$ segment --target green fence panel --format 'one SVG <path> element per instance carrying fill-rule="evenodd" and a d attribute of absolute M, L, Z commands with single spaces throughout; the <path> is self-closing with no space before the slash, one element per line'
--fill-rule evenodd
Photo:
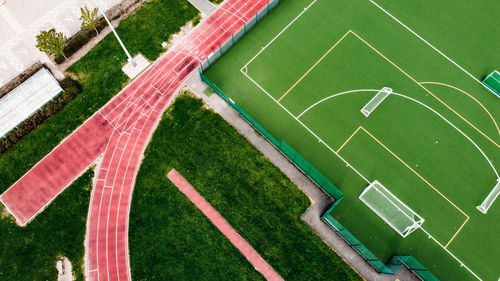
<path fill-rule="evenodd" d="M 380 273 L 393 274 L 399 270 L 403 264 L 411 270 L 424 281 L 440 281 L 433 274 L 412 256 L 394 256 L 387 265 L 381 261 L 364 245 L 338 221 L 331 214 L 332 210 L 337 206 L 344 196 L 342 192 L 326 177 L 316 168 L 287 143 L 283 140 L 279 141 L 260 124 L 249 114 L 237 104 L 203 73 L 213 63 L 226 52 L 254 26 L 259 21 L 281 2 L 279 0 L 269 1 L 267 6 L 260 11 L 248 22 L 239 30 L 233 34 L 229 40 L 223 44 L 215 51 L 206 58 L 208 59 L 200 64 L 200 77 L 211 89 L 229 105 L 234 109 L 258 132 L 271 143 L 295 165 L 301 170 L 324 191 L 335 200 L 332 205 L 320 218 L 328 225 L 345 241 L 355 250 L 373 267 Z"/>

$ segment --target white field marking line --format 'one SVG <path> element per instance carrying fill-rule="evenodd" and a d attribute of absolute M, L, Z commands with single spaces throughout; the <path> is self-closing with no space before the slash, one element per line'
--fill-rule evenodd
<path fill-rule="evenodd" d="M 473 79 L 477 82 L 481 84 L 482 84 L 480 81 L 467 71 L 447 56 L 442 52 L 427 41 L 395 17 L 387 11 L 374 1 L 370 0 L 371 3 L 373 4 L 405 28 L 418 38 L 424 42 L 433 49 L 453 64 Z"/>
<path fill-rule="evenodd" d="M 419 82 L 419 84 L 423 85 L 428 84 L 435 85 L 439 85 L 451 88 L 456 90 L 466 95 L 480 105 L 486 113 L 487 113 L 494 124 L 500 136 L 500 129 L 496 121 L 492 115 L 486 107 L 478 100 L 473 96 L 467 92 L 459 88 L 445 83 L 437 82 Z"/>
<path fill-rule="evenodd" d="M 299 18 L 314 4 L 318 1 L 317 0 L 313 0 L 307 7 L 305 7 L 303 11 L 302 11 L 288 24 L 269 42 L 263 47 L 259 51 L 256 55 L 247 62 L 242 68 L 242 69 L 245 68 L 258 56 L 270 45 L 283 33 Z"/>
<path fill-rule="evenodd" d="M 464 136 L 470 142 L 471 142 L 487 161 L 494 172 L 497 178 L 500 179 L 500 177 L 496 169 L 484 151 L 466 134 L 451 122 L 435 110 L 429 106 L 417 100 L 402 94 L 394 92 L 392 93 L 396 95 L 414 102 L 426 108 L 435 114 L 442 119 L 452 127 Z M 334 97 L 345 94 L 350 93 L 368 91 L 366 88 L 362 90 L 356 90 L 348 91 L 332 95 L 321 100 L 317 102 L 310 106 L 299 115 L 297 119 L 301 117 L 305 113 L 320 103 Z M 371 91 L 377 91 L 376 89 Z"/>
<path fill-rule="evenodd" d="M 338 93 L 324 98 L 318 101 L 310 106 L 297 116 L 297 118 L 299 118 L 304 114 L 317 105 L 329 99 L 342 95 L 350 93 L 361 92 L 377 92 L 380 90 L 372 89 L 360 89 L 356 90 L 351 90 Z"/>
<path fill-rule="evenodd" d="M 345 37 L 353 31 L 349 30 L 337 41 L 333 44 L 331 48 L 326 51 L 306 72 L 282 95 L 278 100 L 279 103 L 283 98 L 287 96 L 289 92 L 293 90 L 297 84 L 298 85 L 319 63 L 321 63 L 324 58 L 341 42 L 342 42 Z"/>
<path fill-rule="evenodd" d="M 435 242 L 441 247 L 451 256 L 457 261 L 460 263 L 460 266 L 465 268 L 476 278 L 481 281 L 483 280 L 477 275 L 468 267 L 459 259 L 450 251 L 445 247 L 436 239 L 431 235 L 423 228 L 421 227 L 420 229 L 431 239 Z"/>
<path fill-rule="evenodd" d="M 284 110 L 303 127 L 311 134 L 321 143 L 326 146 L 329 150 L 345 163 L 345 164 L 359 175 L 362 179 L 368 183 L 370 183 L 371 182 L 357 170 L 342 157 L 326 143 L 317 135 L 301 121 L 296 117 L 286 108 L 281 104 L 256 82 L 249 76 L 247 74 L 240 70 L 247 78 L 251 81 L 260 89 L 270 98 L 276 103 Z"/>
<path fill-rule="evenodd" d="M 299 120 L 290 113 L 284 106 L 279 103 L 266 91 L 250 77 L 244 73 L 242 72 L 249 79 L 258 87 L 270 98 L 278 104 L 283 109 L 290 115 L 295 119 L 314 136 L 321 142 L 322 142 L 320 138 L 317 136 L 306 126 Z M 438 241 L 432 236 L 422 227 L 418 228 L 421 229 L 425 233 L 448 253 L 470 272 L 479 280 L 481 280 L 478 276 L 463 263 Z M 333 151 L 330 147 L 323 142 L 327 147 L 343 161 L 361 177 L 368 183 L 370 183 L 370 182 L 344 159 L 339 155 Z"/>
<path fill-rule="evenodd" d="M 431 235 L 422 227 L 418 228 L 421 229 L 425 233 L 441 247 L 456 260 L 459 262 L 462 267 L 464 267 L 479 280 L 481 280 L 478 276 L 461 261 L 454 255 L 436 239 Z M 258 84 L 249 77 L 247 76 L 250 80 L 260 88 L 263 90 Z M 394 92 L 392 93 L 403 97 L 407 97 L 400 94 Z M 282 105 L 278 103 L 284 109 L 291 115 Z M 266 93 L 270 98 L 274 100 L 267 92 Z M 305 110 L 308 111 L 312 106 Z M 323 101 L 329 98 L 324 98 L 322 101 Z M 318 102 L 313 105 L 316 105 L 320 102 Z M 333 96 L 340 95 L 338 94 L 337 94 Z M 297 118 L 296 120 L 300 122 Z M 372 90 L 375 91 L 379 91 L 377 90 Z M 440 115 L 442 118 L 445 118 Z M 332 95 L 330 98 L 333 97 Z"/>
<path fill-rule="evenodd" d="M 496 169 L 484 151 L 466 134 L 462 131 L 456 126 L 435 110 L 429 106 L 415 99 L 402 94 L 396 93 L 394 92 L 392 93 L 396 95 L 407 99 L 419 104 L 424 107 L 428 109 L 434 113 L 459 132 L 476 147 L 482 155 L 487 161 L 494 172 L 498 180 L 500 177 Z"/>

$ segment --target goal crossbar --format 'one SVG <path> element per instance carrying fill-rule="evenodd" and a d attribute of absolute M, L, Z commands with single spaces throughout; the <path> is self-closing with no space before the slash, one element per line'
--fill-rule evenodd
<path fill-rule="evenodd" d="M 425 220 L 395 196 L 381 184 L 377 181 L 373 181 L 367 188 L 365 188 L 359 197 L 360 200 L 388 224 L 399 234 L 403 237 L 407 236 L 422 225 Z"/>
<path fill-rule="evenodd" d="M 376 95 L 361 109 L 361 113 L 367 117 L 382 103 L 384 99 L 392 93 L 392 89 L 388 87 L 383 87 L 382 89 L 378 91 Z"/>
<path fill-rule="evenodd" d="M 486 214 L 488 210 L 496 199 L 500 194 L 500 179 L 497 179 L 497 183 L 493 189 L 492 189 L 488 195 L 484 200 L 481 205 L 477 206 L 476 208 L 484 214 Z"/>

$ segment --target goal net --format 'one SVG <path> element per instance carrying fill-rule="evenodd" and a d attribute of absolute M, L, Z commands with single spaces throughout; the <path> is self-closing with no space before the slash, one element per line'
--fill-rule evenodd
<path fill-rule="evenodd" d="M 373 112 L 384 99 L 392 93 L 392 89 L 387 87 L 383 87 L 382 89 L 378 91 L 376 95 L 361 109 L 361 113 L 367 117 Z"/>
<path fill-rule="evenodd" d="M 476 208 L 483 213 L 486 214 L 488 210 L 496 199 L 500 193 L 500 178 L 499 180 L 498 178 L 497 183 L 493 189 L 490 192 L 481 205 L 477 206 Z"/>
<path fill-rule="evenodd" d="M 425 220 L 417 214 L 402 202 L 382 185 L 378 181 L 374 181 L 363 191 L 359 197 L 359 199 L 395 230 L 399 234 L 403 237 L 407 236 L 422 225 Z"/>
<path fill-rule="evenodd" d="M 482 82 L 483 85 L 491 92 L 497 96 L 500 97 L 500 73 L 496 70 L 495 70 L 487 76 Z"/>

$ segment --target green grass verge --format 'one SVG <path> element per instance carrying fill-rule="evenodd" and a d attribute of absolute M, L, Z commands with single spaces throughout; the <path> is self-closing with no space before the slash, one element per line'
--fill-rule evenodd
<path fill-rule="evenodd" d="M 82 88 L 81 93 L 57 114 L 46 121 L 6 152 L 0 156 L 0 191 L 5 190 L 58 144 L 65 137 L 80 125 L 122 89 L 128 81 L 126 76 L 121 70 L 121 65 L 126 62 L 126 57 L 114 36 L 110 34 L 105 38 L 86 55 L 71 67 L 68 71 L 75 74 Z M 197 10 L 186 1 L 182 0 L 153 0 L 144 3 L 139 10 L 120 23 L 117 30 L 128 49 L 132 54 L 141 53 L 151 60 L 156 59 L 163 50 L 160 43 L 167 40 L 170 35 L 179 31 L 181 27 L 198 14 Z"/>
<path fill-rule="evenodd" d="M 47 208 L 25 227 L 19 227 L 12 217 L 2 215 L 0 222 L 0 276 L 0 280 L 57 280 L 56 263 L 59 257 L 64 256 L 68 258 L 72 264 L 74 274 L 77 280 L 83 280 L 84 246 L 84 240 L 89 201 L 92 186 L 93 170 L 89 170 L 81 176 L 52 202 Z M 2 204 L 1 210 L 2 214 L 7 214 Z"/>
<path fill-rule="evenodd" d="M 203 108 L 202 101 L 182 94 L 164 116 L 147 149 L 137 179 L 131 208 L 129 244 L 131 257 L 132 275 L 135 280 L 151 280 L 156 276 L 161 279 L 190 280 L 251 280 L 262 279 L 241 255 L 205 217 L 166 177 L 166 173 L 173 168 L 177 169 L 207 200 L 263 257 L 286 280 L 359 280 L 359 278 L 300 218 L 310 204 L 308 198 L 277 168 L 234 129 L 218 115 L 211 111 Z"/>

